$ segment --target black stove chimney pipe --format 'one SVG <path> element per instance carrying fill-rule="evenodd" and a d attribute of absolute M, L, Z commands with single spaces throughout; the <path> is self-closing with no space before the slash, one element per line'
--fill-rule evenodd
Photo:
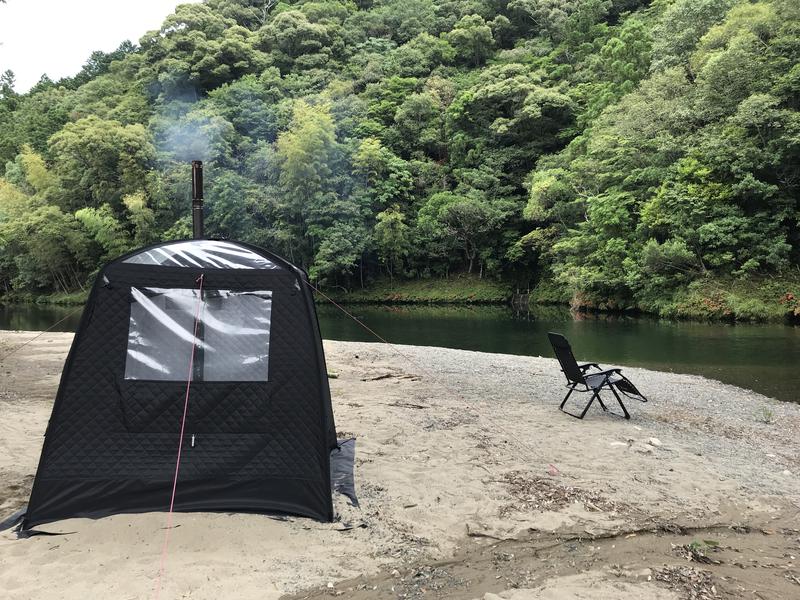
<path fill-rule="evenodd" d="M 202 161 L 192 161 L 192 205 L 193 239 L 202 239 L 204 235 L 203 198 L 203 166 Z"/>

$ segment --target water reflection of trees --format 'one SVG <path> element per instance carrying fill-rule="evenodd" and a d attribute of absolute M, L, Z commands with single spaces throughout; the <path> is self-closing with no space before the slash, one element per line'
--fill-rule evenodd
<path fill-rule="evenodd" d="M 628 312 L 611 312 L 580 310 L 575 310 L 565 306 L 555 305 L 541 305 L 524 308 L 516 307 L 513 311 L 513 317 L 518 320 L 529 321 L 552 321 L 556 322 L 585 321 L 620 322 L 627 322 L 644 319 L 651 320 L 652 316 Z"/>

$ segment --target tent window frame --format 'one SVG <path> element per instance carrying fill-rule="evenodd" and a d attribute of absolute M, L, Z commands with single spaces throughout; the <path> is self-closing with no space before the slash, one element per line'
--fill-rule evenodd
<path fill-rule="evenodd" d="M 130 305 L 124 374 L 124 380 L 169 383 L 188 381 L 191 355 L 194 351 L 191 382 L 199 383 L 268 382 L 272 317 L 273 290 L 203 289 L 201 300 L 197 288 L 169 287 L 131 286 L 129 300 Z M 195 313 L 199 313 L 196 338 L 194 334 Z"/>

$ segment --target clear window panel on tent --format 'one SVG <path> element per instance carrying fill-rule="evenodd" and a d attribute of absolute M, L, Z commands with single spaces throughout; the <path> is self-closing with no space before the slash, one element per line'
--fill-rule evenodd
<path fill-rule="evenodd" d="M 124 260 L 123 263 L 156 266 L 192 268 L 268 269 L 280 269 L 277 264 L 249 249 L 234 243 L 215 240 L 196 240 L 165 244 L 136 254 Z"/>
<path fill-rule="evenodd" d="M 132 299 L 126 359 L 125 379 L 134 380 L 185 381 L 191 376 L 192 381 L 268 381 L 268 376 L 272 291 L 202 290 L 187 289 L 131 288 Z"/>

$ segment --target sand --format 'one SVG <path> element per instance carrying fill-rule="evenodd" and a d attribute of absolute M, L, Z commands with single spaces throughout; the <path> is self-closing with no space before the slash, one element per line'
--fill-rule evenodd
<path fill-rule="evenodd" d="M 800 407 L 699 377 L 625 368 L 627 373 L 651 399 L 650 403 L 627 402 L 634 419 L 625 421 L 593 407 L 583 422 L 558 412 L 564 384 L 554 360 L 433 348 L 325 341 L 338 431 L 357 438 L 356 481 L 361 510 L 336 497 L 340 520 L 330 525 L 300 518 L 281 520 L 260 515 L 176 514 L 161 598 L 234 598 L 271 600 L 294 594 L 298 597 L 511 599 L 616 598 L 800 598 Z M 152 513 L 64 521 L 41 528 L 70 534 L 17 540 L 11 532 L 0 533 L 0 596 L 15 598 L 153 598 L 167 515 Z M 71 334 L 47 333 L 0 362 L 0 518 L 25 504 Z M 37 334 L 0 332 L 0 357 Z"/>

